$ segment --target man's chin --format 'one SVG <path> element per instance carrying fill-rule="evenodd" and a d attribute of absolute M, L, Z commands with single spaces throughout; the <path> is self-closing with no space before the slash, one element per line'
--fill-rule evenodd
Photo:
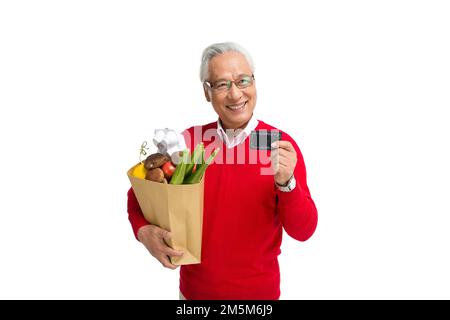
<path fill-rule="evenodd" d="M 225 120 L 229 127 L 229 128 L 226 129 L 235 129 L 244 128 L 247 124 L 249 121 L 251 117 L 251 113 L 250 115 L 246 114 L 242 114 L 242 115 L 231 117 L 227 117 Z M 221 119 L 222 121 L 222 126 L 223 124 L 223 119 Z"/>

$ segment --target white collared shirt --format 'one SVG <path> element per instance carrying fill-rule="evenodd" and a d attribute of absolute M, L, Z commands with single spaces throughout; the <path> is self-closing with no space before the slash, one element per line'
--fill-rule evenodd
<path fill-rule="evenodd" d="M 218 119 L 217 124 L 217 132 L 219 136 L 225 144 L 227 148 L 232 148 L 244 142 L 246 138 L 250 135 L 253 130 L 255 130 L 258 124 L 258 120 L 256 120 L 254 115 L 253 115 L 244 129 L 239 129 L 235 130 L 231 129 L 224 130 L 221 124 L 220 119 Z"/>

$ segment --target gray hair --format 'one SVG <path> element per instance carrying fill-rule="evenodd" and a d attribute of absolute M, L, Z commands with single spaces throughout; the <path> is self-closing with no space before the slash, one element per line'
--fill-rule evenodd
<path fill-rule="evenodd" d="M 208 69 L 210 60 L 216 56 L 228 52 L 237 52 L 242 54 L 246 59 L 251 69 L 252 73 L 254 73 L 254 63 L 249 53 L 243 47 L 236 43 L 232 42 L 226 42 L 222 43 L 216 43 L 209 46 L 204 50 L 202 56 L 201 60 L 200 73 L 200 79 L 203 83 L 207 79 L 209 70 Z"/>

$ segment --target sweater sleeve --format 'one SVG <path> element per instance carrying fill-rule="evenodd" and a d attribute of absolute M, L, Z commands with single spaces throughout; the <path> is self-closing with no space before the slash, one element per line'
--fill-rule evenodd
<path fill-rule="evenodd" d="M 306 170 L 303 157 L 299 148 L 293 139 L 286 134 L 285 135 L 285 139 L 291 142 L 297 154 L 297 163 L 293 173 L 296 180 L 296 186 L 291 192 L 283 192 L 277 189 L 278 211 L 283 227 L 287 233 L 293 238 L 300 241 L 305 241 L 311 237 L 317 227 L 318 215 L 317 210 L 307 185 Z"/>
<path fill-rule="evenodd" d="M 137 235 L 139 228 L 145 225 L 149 225 L 149 223 L 144 217 L 140 207 L 133 190 L 134 189 L 130 188 L 127 195 L 128 197 L 127 205 L 128 217 L 132 227 L 136 239 L 138 239 Z"/>

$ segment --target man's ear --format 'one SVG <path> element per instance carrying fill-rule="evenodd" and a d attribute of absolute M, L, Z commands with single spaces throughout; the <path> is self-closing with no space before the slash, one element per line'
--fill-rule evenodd
<path fill-rule="evenodd" d="M 206 100 L 209 102 L 211 102 L 210 93 L 209 89 L 208 89 L 205 84 L 203 87 Z"/>

